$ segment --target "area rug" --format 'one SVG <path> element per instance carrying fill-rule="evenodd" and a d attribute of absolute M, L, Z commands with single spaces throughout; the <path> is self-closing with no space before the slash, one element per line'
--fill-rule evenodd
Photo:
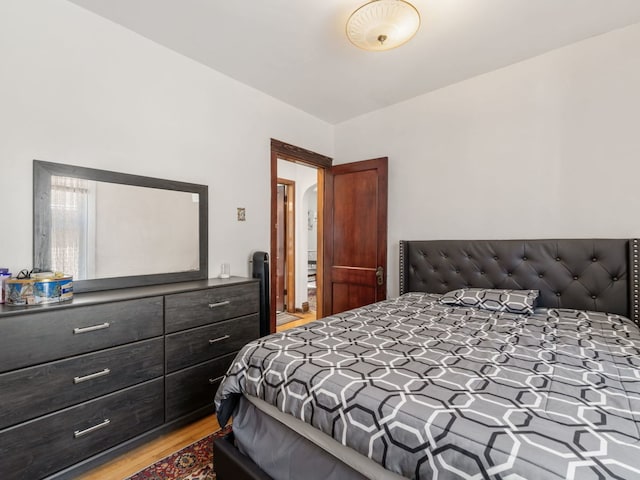
<path fill-rule="evenodd" d="M 213 470 L 213 459 L 212 444 L 214 439 L 224 436 L 231 431 L 231 424 L 224 428 L 182 449 L 177 452 L 162 459 L 125 480 L 214 480 L 216 476 Z"/>
<path fill-rule="evenodd" d="M 300 317 L 299 317 L 295 315 L 284 312 L 280 313 L 278 313 L 276 317 L 276 326 L 280 326 L 293 321 L 300 320 Z"/>

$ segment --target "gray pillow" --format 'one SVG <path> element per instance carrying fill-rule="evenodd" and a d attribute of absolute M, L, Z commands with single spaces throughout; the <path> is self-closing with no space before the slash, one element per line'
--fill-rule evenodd
<path fill-rule="evenodd" d="M 497 289 L 465 288 L 448 292 L 441 297 L 440 301 L 445 304 L 471 307 L 504 312 L 509 312 L 521 314 L 532 314 L 534 310 L 536 300 L 539 295 L 539 290 L 519 290 Z"/>

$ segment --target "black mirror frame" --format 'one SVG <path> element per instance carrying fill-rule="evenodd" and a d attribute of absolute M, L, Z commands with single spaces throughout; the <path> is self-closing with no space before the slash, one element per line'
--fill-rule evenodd
<path fill-rule="evenodd" d="M 194 193 L 199 195 L 199 271 L 171 272 L 159 274 L 140 275 L 81 280 L 74 280 L 74 289 L 76 293 L 161 284 L 208 279 L 208 186 L 135 175 L 35 160 L 33 164 L 33 267 L 50 271 L 50 233 L 51 219 L 50 211 L 51 175 L 66 176 L 104 182 Z"/>

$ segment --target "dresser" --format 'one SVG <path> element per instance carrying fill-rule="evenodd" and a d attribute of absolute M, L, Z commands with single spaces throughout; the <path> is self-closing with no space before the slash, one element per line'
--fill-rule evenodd
<path fill-rule="evenodd" d="M 70 302 L 45 306 L 18 307 L 0 306 L 0 479 L 71 478 L 156 436 L 214 412 L 213 398 L 220 382 L 238 350 L 245 344 L 259 336 L 259 285 L 257 280 L 232 277 L 228 279 L 217 279 L 78 294 Z"/>

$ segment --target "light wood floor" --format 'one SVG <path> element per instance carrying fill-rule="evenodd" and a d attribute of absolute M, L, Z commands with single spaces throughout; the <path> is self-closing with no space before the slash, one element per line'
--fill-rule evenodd
<path fill-rule="evenodd" d="M 144 468 L 169 455 L 207 436 L 220 428 L 215 415 L 204 418 L 194 423 L 162 436 L 127 453 L 81 476 L 79 480 L 122 480 L 136 473 Z M 316 319 L 316 313 L 312 311 L 304 313 L 295 313 L 300 319 L 277 327 L 278 332 L 308 323 Z"/>
<path fill-rule="evenodd" d="M 310 322 L 316 320 L 316 311 L 310 311 L 305 313 L 297 312 L 294 315 L 300 318 L 299 320 L 295 320 L 276 327 L 276 331 L 279 332 L 302 325 Z"/>
<path fill-rule="evenodd" d="M 122 480 L 136 473 L 144 468 L 169 455 L 199 440 L 216 431 L 220 428 L 215 415 L 211 415 L 175 431 L 160 437 L 129 452 L 95 469 L 80 477 L 80 480 Z"/>

